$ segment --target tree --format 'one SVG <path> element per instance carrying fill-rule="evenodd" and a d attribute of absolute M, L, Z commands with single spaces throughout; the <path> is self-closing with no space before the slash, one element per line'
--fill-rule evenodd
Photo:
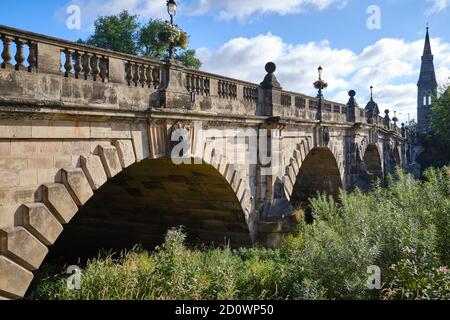
<path fill-rule="evenodd" d="M 436 131 L 437 136 L 445 142 L 450 143 L 450 87 L 448 84 L 446 87 L 441 89 L 441 96 L 437 99 L 436 99 L 432 105 L 432 111 L 431 125 Z"/>
<path fill-rule="evenodd" d="M 138 21 L 139 16 L 130 14 L 126 9 L 117 15 L 105 16 L 99 17 L 95 22 L 95 32 L 85 41 L 79 41 L 79 42 L 111 50 L 160 60 L 167 57 L 168 45 L 160 40 L 159 36 L 166 23 L 160 19 L 152 19 L 146 24 L 142 26 Z M 191 49 L 178 49 L 176 57 L 185 67 L 196 69 L 200 69 L 202 63 L 196 56 L 196 51 Z"/>
<path fill-rule="evenodd" d="M 136 42 L 139 30 L 138 15 L 130 15 L 128 11 L 123 11 L 117 15 L 105 16 L 99 17 L 95 22 L 95 29 L 94 34 L 87 39 L 86 44 L 87 44 L 102 48 L 134 55 L 137 55 L 139 50 Z"/>
<path fill-rule="evenodd" d="M 202 62 L 197 58 L 196 57 L 196 51 L 194 50 L 184 50 L 184 52 L 178 56 L 178 60 L 186 67 L 198 70 L 202 67 Z"/>
<path fill-rule="evenodd" d="M 158 59 L 161 59 L 165 57 L 168 49 L 166 45 L 160 41 L 158 36 L 161 31 L 165 22 L 160 19 L 156 19 L 154 20 L 150 20 L 148 24 L 142 27 L 139 32 L 138 45 L 141 49 L 141 54 L 146 57 Z"/>

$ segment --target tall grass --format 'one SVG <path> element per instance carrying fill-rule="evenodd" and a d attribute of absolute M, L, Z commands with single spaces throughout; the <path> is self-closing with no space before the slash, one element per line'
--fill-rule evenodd
<path fill-rule="evenodd" d="M 281 248 L 273 250 L 259 248 L 235 250 L 223 249 L 190 249 L 183 245 L 185 238 L 182 230 L 170 230 L 162 247 L 150 253 L 138 248 L 116 258 L 105 256 L 89 261 L 82 274 L 81 291 L 68 291 L 66 283 L 67 276 L 54 266 L 48 265 L 41 269 L 27 299 L 450 299 L 450 274 L 448 268 L 450 257 L 450 178 L 447 169 L 432 169 L 427 171 L 425 181 L 416 181 L 410 176 L 399 170 L 395 182 L 391 178 L 387 187 L 375 186 L 374 191 L 366 195 L 358 191 L 348 194 L 342 192 L 338 203 L 328 196 L 319 196 L 310 201 L 315 220 L 314 224 L 301 223 L 297 234 L 288 238 Z M 380 266 L 383 276 L 383 289 L 370 291 L 366 286 L 368 276 L 367 267 L 373 265 Z"/>

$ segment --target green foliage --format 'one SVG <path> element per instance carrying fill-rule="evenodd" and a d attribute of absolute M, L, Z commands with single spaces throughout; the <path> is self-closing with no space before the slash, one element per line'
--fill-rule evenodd
<path fill-rule="evenodd" d="M 432 112 L 431 126 L 435 129 L 437 134 L 445 143 L 450 144 L 450 91 L 447 86 L 447 88 L 441 90 L 441 96 L 437 99 L 435 99 L 432 105 L 432 109 L 433 113 Z"/>
<path fill-rule="evenodd" d="M 116 51 L 134 55 L 140 55 L 148 58 L 159 59 L 165 58 L 171 41 L 173 41 L 176 47 L 180 48 L 178 58 L 187 68 L 200 69 L 202 63 L 196 56 L 196 50 L 188 50 L 188 46 L 189 38 L 188 34 L 176 26 L 172 26 L 168 23 L 160 19 L 150 19 L 148 23 L 142 26 L 139 22 L 139 16 L 130 14 L 126 9 L 117 15 L 99 17 L 95 22 L 95 32 L 86 41 L 80 40 L 78 42 Z"/>
<path fill-rule="evenodd" d="M 397 171 L 397 180 L 391 180 L 386 189 L 376 185 L 373 193 L 365 194 L 358 191 L 348 194 L 342 192 L 338 203 L 328 196 L 319 196 L 311 200 L 311 206 L 315 220 L 314 224 L 300 223 L 298 233 L 289 237 L 281 248 L 273 250 L 259 248 L 235 250 L 210 248 L 190 249 L 184 245 L 185 237 L 182 229 L 169 231 L 163 246 L 152 253 L 145 252 L 138 248 L 115 259 L 110 256 L 92 260 L 84 267 L 81 291 L 66 290 L 66 274 L 59 274 L 53 265 L 45 267 L 39 273 L 28 299 L 302 299 L 449 299 L 450 223 L 450 168 L 427 170 L 425 181 L 417 181 L 401 171 Z M 383 290 L 370 290 L 365 286 L 368 278 L 367 268 L 373 265 L 379 266 L 382 270 Z"/>
<path fill-rule="evenodd" d="M 138 16 L 134 15 L 130 15 L 128 11 L 123 11 L 117 15 L 105 16 L 99 17 L 95 22 L 95 29 L 94 34 L 87 39 L 86 44 L 115 51 L 136 55 L 138 52 L 138 47 L 136 43 L 139 30 Z"/>
<path fill-rule="evenodd" d="M 398 263 L 391 266 L 391 272 L 394 276 L 387 289 L 383 289 L 383 299 L 390 300 L 398 299 L 405 300 L 450 300 L 450 270 L 446 267 L 439 267 L 436 261 L 426 255 L 419 257 L 413 249 L 408 248 L 404 248 L 403 253 L 403 258 Z"/>

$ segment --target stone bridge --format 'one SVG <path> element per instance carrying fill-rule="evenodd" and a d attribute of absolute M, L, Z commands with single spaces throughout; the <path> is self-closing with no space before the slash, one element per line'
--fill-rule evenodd
<path fill-rule="evenodd" d="M 161 62 L 96 48 L 6 27 L 0 26 L 1 43 L 0 90 L 0 297 L 11 299 L 22 297 L 48 252 L 52 254 L 83 255 L 103 247 L 119 249 L 140 243 L 149 248 L 161 243 L 168 228 L 183 225 L 190 242 L 232 246 L 277 246 L 294 228 L 299 216 L 294 209 L 307 206 L 308 198 L 320 192 L 337 196 L 340 189 L 368 188 L 375 177 L 384 178 L 398 166 L 406 166 L 408 144 L 399 128 L 373 110 L 359 108 L 352 90 L 347 105 L 283 90 L 275 77 L 275 64 L 266 65 L 267 76 L 260 85 L 181 67 L 174 61 Z M 193 159 L 192 164 L 175 165 L 172 156 L 178 142 L 188 146 L 176 154 L 185 159 Z M 266 149 L 264 157 L 251 155 Z M 173 137 L 180 130 L 188 134 Z M 225 144 L 227 152 L 218 147 Z"/>

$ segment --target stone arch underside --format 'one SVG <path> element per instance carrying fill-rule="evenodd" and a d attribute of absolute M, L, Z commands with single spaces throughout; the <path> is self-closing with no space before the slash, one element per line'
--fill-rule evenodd
<path fill-rule="evenodd" d="M 98 145 L 95 154 L 80 156 L 78 168 L 61 168 L 61 181 L 40 186 L 42 197 L 41 202 L 23 204 L 16 219 L 17 226 L 0 231 L 0 298 L 19 298 L 24 296 L 33 278 L 33 272 L 39 268 L 49 251 L 48 247 L 53 246 L 62 233 L 64 228 L 68 229 L 67 242 L 63 237 L 58 250 L 75 249 L 69 240 L 75 237 L 81 249 L 92 250 L 92 246 L 85 240 L 98 241 L 95 247 L 131 245 L 136 240 L 150 246 L 161 242 L 167 228 L 185 225 L 190 239 L 194 241 L 198 239 L 219 245 L 252 246 L 251 219 L 251 199 L 244 178 L 222 155 L 204 154 L 199 164 L 175 166 L 167 158 L 145 159 L 137 163 L 135 145 L 129 140 L 117 140 L 111 145 Z M 168 210 L 172 204 L 177 209 L 173 211 Z M 112 219 L 120 220 L 113 223 Z M 74 227 L 69 226 L 73 221 Z"/>
<path fill-rule="evenodd" d="M 161 244 L 168 229 L 180 226 L 184 226 L 190 243 L 195 243 L 223 245 L 229 244 L 233 247 L 253 245 L 242 207 L 233 189 L 221 174 L 212 166 L 205 163 L 193 165 L 174 165 L 170 159 L 162 158 L 153 160 L 145 160 L 124 170 L 98 190 L 94 195 L 80 210 L 71 222 L 65 228 L 64 232 L 51 251 L 53 255 L 73 253 L 76 257 L 86 253 L 89 257 L 97 252 L 99 248 L 118 250 L 131 247 L 138 243 L 149 249 Z"/>
<path fill-rule="evenodd" d="M 310 198 L 316 196 L 318 192 L 322 194 L 325 193 L 337 197 L 339 193 L 339 190 L 343 188 L 342 175 L 339 166 L 333 153 L 329 148 L 323 147 L 325 148 L 315 148 L 311 150 L 302 163 L 297 176 L 290 199 L 291 204 L 294 208 L 303 207 L 308 203 Z"/>
<path fill-rule="evenodd" d="M 373 177 L 377 177 L 381 179 L 382 179 L 383 175 L 382 163 L 380 154 L 378 148 L 375 144 L 369 144 L 366 149 L 364 154 L 363 159 L 366 169 L 370 175 L 371 174 Z"/>

